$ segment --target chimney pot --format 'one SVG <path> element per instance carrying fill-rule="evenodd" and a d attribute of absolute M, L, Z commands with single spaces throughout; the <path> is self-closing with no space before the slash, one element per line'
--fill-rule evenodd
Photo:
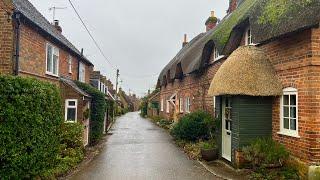
<path fill-rule="evenodd" d="M 59 20 L 54 20 L 54 24 L 53 22 L 55 29 L 56 27 L 56 30 L 60 32 L 61 33 L 62 33 L 62 29 L 60 25 L 59 24 Z"/>
<path fill-rule="evenodd" d="M 211 17 L 215 17 L 215 11 L 211 11 Z"/>
<path fill-rule="evenodd" d="M 187 34 L 184 34 L 184 40 L 182 46 L 185 47 L 188 43 L 187 38 Z"/>

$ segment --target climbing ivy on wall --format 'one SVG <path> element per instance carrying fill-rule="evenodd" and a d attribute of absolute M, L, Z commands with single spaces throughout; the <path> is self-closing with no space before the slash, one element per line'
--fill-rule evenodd
<path fill-rule="evenodd" d="M 273 25 L 278 23 L 280 18 L 284 16 L 288 13 L 291 12 L 295 12 L 295 11 L 298 7 L 305 6 L 309 5 L 315 1 L 316 0 L 263 0 L 265 1 L 261 4 L 264 6 L 261 16 L 259 18 L 259 23 L 262 24 L 273 24 Z"/>

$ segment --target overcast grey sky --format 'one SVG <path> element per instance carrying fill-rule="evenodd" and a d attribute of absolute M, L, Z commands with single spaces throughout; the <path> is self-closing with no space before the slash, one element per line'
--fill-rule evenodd
<path fill-rule="evenodd" d="M 72 0 L 83 19 L 97 41 L 114 66 L 120 69 L 121 86 L 126 92 L 130 91 L 142 96 L 149 88 L 153 88 L 156 83 L 158 74 L 162 69 L 175 55 L 180 50 L 183 38 L 183 34 L 188 34 L 189 40 L 205 30 L 204 22 L 209 17 L 211 9 L 215 11 L 218 18 L 222 18 L 225 14 L 227 9 L 229 0 Z M 52 13 L 48 9 L 53 6 L 60 7 L 67 7 L 67 9 L 56 11 L 56 19 L 60 20 L 64 35 L 79 49 L 84 48 L 84 54 L 92 61 L 95 66 L 95 70 L 99 70 L 114 82 L 116 72 L 101 55 L 88 35 L 67 0 L 30 0 L 33 4 L 48 20 L 52 21 Z"/>

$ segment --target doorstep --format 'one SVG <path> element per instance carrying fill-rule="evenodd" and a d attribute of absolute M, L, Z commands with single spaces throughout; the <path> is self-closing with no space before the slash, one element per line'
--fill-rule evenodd
<path fill-rule="evenodd" d="M 237 180 L 247 180 L 250 173 L 250 170 L 237 170 L 232 167 L 224 162 L 220 160 L 210 162 L 200 161 L 198 162 L 201 164 L 209 171 L 213 174 L 224 179 Z"/>

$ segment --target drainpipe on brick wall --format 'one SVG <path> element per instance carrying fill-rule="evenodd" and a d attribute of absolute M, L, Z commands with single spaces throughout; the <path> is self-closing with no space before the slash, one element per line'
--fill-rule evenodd
<path fill-rule="evenodd" d="M 14 75 L 18 76 L 19 74 L 19 65 L 20 49 L 20 23 L 21 25 L 20 17 L 20 13 L 16 12 L 13 14 L 14 26 L 14 31 L 15 47 L 15 51 L 14 58 L 15 64 Z"/>

